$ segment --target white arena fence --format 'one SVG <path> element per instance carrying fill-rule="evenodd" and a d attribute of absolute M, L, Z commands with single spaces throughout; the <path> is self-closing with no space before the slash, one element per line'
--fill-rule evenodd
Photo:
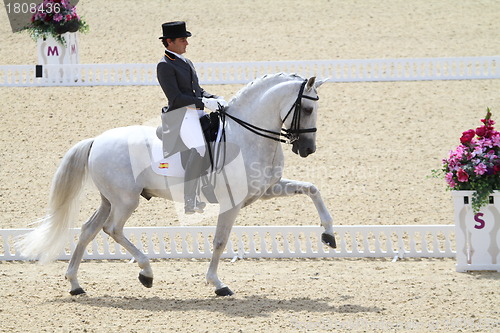
<path fill-rule="evenodd" d="M 331 249 L 321 242 L 322 227 L 316 226 L 235 226 L 223 255 L 224 258 L 316 258 L 339 257 L 388 257 L 392 258 L 415 257 L 432 257 L 437 258 L 456 257 L 454 225 L 368 225 L 364 226 L 335 226 L 337 249 Z M 212 243 L 216 227 L 208 226 L 185 226 L 183 227 L 160 227 L 124 228 L 125 235 L 142 251 L 150 258 L 210 258 L 212 254 Z M 132 256 L 110 237 L 101 231 L 89 245 L 84 255 L 84 259 L 132 259 Z M 2 229 L 0 233 L 0 260 L 25 260 L 14 246 L 16 238 L 32 229 Z M 70 229 L 71 240 L 57 259 L 61 260 L 69 260 L 78 240 L 79 229 Z"/>
<path fill-rule="evenodd" d="M 361 82 L 394 81 L 455 80 L 488 79 L 500 79 L 500 56 L 482 56 L 480 57 L 375 59 L 341 60 L 276 61 L 211 63 L 199 63 L 195 64 L 201 84 L 245 84 L 262 75 L 278 72 L 296 73 L 305 77 L 316 76 L 320 78 L 329 78 L 329 82 Z M 79 64 L 75 65 L 46 65 L 42 66 L 30 65 L 0 65 L 0 86 L 90 86 L 111 85 L 115 86 L 124 85 L 157 85 L 156 70 L 156 64 Z"/>

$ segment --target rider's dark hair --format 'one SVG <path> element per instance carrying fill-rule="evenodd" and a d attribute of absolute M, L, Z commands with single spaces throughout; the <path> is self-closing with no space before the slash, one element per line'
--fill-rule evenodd
<path fill-rule="evenodd" d="M 168 46 L 167 38 L 163 38 L 162 41 L 163 44 L 166 49 Z M 177 38 L 169 38 L 172 42 Z"/>

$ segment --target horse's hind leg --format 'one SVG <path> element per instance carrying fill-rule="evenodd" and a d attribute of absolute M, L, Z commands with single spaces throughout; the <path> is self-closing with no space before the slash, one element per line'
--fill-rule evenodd
<path fill-rule="evenodd" d="M 74 295 L 86 293 L 80 286 L 77 279 L 77 272 L 79 268 L 85 249 L 90 241 L 95 238 L 97 234 L 102 228 L 110 212 L 110 203 L 105 197 L 101 195 L 101 205 L 81 228 L 81 232 L 77 246 L 72 256 L 66 273 L 66 278 L 70 281 L 71 287 L 70 294 Z"/>
<path fill-rule="evenodd" d="M 123 232 L 123 228 L 125 223 L 139 204 L 139 196 L 135 198 L 128 198 L 128 200 L 122 197 L 119 202 L 114 202 L 112 203 L 110 215 L 103 228 L 104 232 L 111 236 L 116 242 L 124 247 L 137 261 L 140 268 L 142 269 L 139 275 L 140 282 L 147 288 L 151 288 L 153 283 L 153 274 L 149 260 L 137 247 L 126 238 Z"/>

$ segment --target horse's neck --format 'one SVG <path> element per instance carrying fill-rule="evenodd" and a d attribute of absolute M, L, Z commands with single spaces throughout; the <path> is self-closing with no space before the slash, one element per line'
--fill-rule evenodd
<path fill-rule="evenodd" d="M 230 114 L 246 122 L 263 129 L 276 132 L 280 132 L 282 125 L 282 120 L 284 116 L 284 110 L 291 105 L 294 101 L 290 93 L 296 82 L 292 81 L 285 81 L 274 84 L 264 85 L 257 91 L 251 94 L 245 95 L 240 99 L 237 98 L 229 110 Z"/>
<path fill-rule="evenodd" d="M 232 103 L 228 111 L 231 115 L 246 122 L 262 129 L 279 133 L 282 127 L 282 119 L 286 109 L 294 102 L 292 92 L 294 92 L 295 82 L 291 81 L 285 81 L 266 87 L 262 87 L 261 91 L 254 92 L 253 94 L 243 96 Z M 230 133 L 228 133 L 228 139 L 237 143 L 252 161 L 257 161 L 269 165 L 281 165 L 283 160 L 283 153 L 280 143 L 252 132 L 232 122 Z"/>
<path fill-rule="evenodd" d="M 228 141 L 237 144 L 245 155 L 249 156 L 249 160 L 265 163 L 264 160 L 269 160 L 269 164 L 272 164 L 275 159 L 276 154 L 282 154 L 280 142 L 255 133 L 231 120 L 225 119 L 230 122 L 230 126 L 226 130 L 226 136 Z M 261 118 L 255 117 L 255 113 L 250 117 L 250 113 L 254 113 L 253 110 L 266 111 L 270 110 L 266 108 L 243 109 L 238 112 L 233 112 L 238 109 L 234 108 L 230 114 L 252 125 L 259 127 L 259 128 L 279 133 L 281 129 L 281 123 L 278 116 L 278 121 L 271 121 L 269 114 Z M 267 134 L 262 132 L 262 134 L 278 138 L 277 136 Z"/>

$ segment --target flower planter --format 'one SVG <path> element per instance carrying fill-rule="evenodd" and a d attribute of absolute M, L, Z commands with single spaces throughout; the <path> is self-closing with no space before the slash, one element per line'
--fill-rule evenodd
<path fill-rule="evenodd" d="M 490 198 L 490 203 L 482 208 L 478 213 L 474 214 L 471 204 L 473 191 L 452 191 L 453 195 L 455 214 L 456 252 L 456 271 L 460 272 L 484 270 L 500 271 L 500 191 L 495 191 Z"/>
<path fill-rule="evenodd" d="M 73 65 L 79 63 L 78 42 L 78 33 L 72 33 L 68 32 L 61 35 L 65 42 L 65 46 L 51 36 L 47 36 L 46 38 L 38 38 L 38 62 L 42 67 L 42 77 L 48 79 L 49 82 L 58 83 L 74 81 L 78 81 L 78 71 L 74 68 L 49 68 L 44 65 Z"/>

